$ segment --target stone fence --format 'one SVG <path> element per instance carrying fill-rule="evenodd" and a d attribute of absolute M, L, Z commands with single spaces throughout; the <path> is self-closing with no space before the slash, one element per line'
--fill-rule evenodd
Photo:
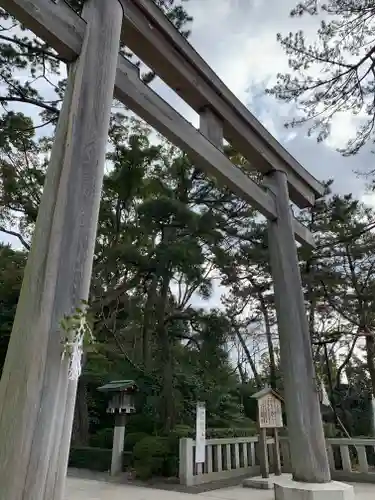
<path fill-rule="evenodd" d="M 250 437 L 215 439 L 206 440 L 206 459 L 204 464 L 195 465 L 195 440 L 188 438 L 180 439 L 179 460 L 179 475 L 180 483 L 189 486 L 237 477 L 246 476 L 255 476 L 260 474 L 258 455 L 258 436 Z M 375 483 L 375 439 L 348 438 L 327 438 L 326 443 L 332 478 L 338 481 Z M 288 438 L 280 438 L 282 472 L 291 472 L 289 444 Z M 269 437 L 267 446 L 271 473 L 273 468 L 274 446 L 274 440 Z"/>

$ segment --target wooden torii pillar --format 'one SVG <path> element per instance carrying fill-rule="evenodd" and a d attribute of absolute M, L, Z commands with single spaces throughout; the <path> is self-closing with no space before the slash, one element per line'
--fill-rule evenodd
<path fill-rule="evenodd" d="M 83 17 L 87 23 L 82 47 L 79 57 L 71 66 L 68 84 L 59 120 L 42 199 L 0 385 L 0 500 L 60 500 L 62 496 L 68 457 L 77 382 L 68 380 L 68 359 L 61 360 L 61 333 L 60 322 L 66 314 L 71 314 L 81 301 L 88 298 L 103 176 L 108 131 L 118 57 L 123 11 L 118 0 L 88 0 L 84 8 Z"/>
<path fill-rule="evenodd" d="M 236 98 L 151 0 L 86 0 L 82 19 L 63 0 L 0 0 L 0 5 L 43 39 L 72 65 L 30 253 L 0 387 L 0 500 L 62 500 L 77 383 L 68 379 L 67 360 L 61 361 L 59 321 L 88 296 L 103 173 L 106 142 L 113 90 L 117 98 L 188 154 L 207 173 L 214 176 L 255 208 L 269 220 L 269 246 L 279 328 L 281 359 L 285 382 L 285 401 L 291 447 L 291 457 L 294 481 L 275 490 L 277 498 L 325 500 L 331 494 L 336 500 L 352 498 L 350 487 L 331 483 L 302 293 L 295 240 L 310 246 L 314 244 L 311 233 L 292 216 L 289 207 L 291 201 L 301 208 L 312 205 L 323 192 L 323 186 L 292 157 Z M 118 53 L 120 40 L 132 50 L 192 107 L 201 117 L 199 132 L 141 80 L 138 69 Z M 250 165 L 265 176 L 265 188 L 261 187 L 224 155 L 222 149 L 224 137 L 249 161 Z"/>
<path fill-rule="evenodd" d="M 268 243 L 274 288 L 275 303 L 277 314 L 280 345 L 280 356 L 284 380 L 285 400 L 293 475 L 295 480 L 310 483 L 326 483 L 331 479 L 323 429 L 308 326 L 304 301 L 296 244 L 294 236 L 292 216 L 286 174 L 276 170 L 266 176 L 264 185 L 274 199 L 278 218 L 268 218 Z M 200 130 L 220 150 L 223 146 L 222 122 L 208 109 L 203 109 L 200 116 Z"/>

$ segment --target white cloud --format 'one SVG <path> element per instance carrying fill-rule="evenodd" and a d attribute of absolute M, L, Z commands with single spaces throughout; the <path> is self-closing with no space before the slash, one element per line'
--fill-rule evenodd
<path fill-rule="evenodd" d="M 335 188 L 341 192 L 353 191 L 364 200 L 371 199 L 365 196 L 365 180 L 357 178 L 353 171 L 365 170 L 367 166 L 373 163 L 373 157 L 368 150 L 352 158 L 344 158 L 334 149 L 343 145 L 355 130 L 356 123 L 350 115 L 338 116 L 333 123 L 333 134 L 326 143 L 317 145 L 315 139 L 306 137 L 306 128 L 287 130 L 282 125 L 297 112 L 294 106 L 281 104 L 264 93 L 266 86 L 275 80 L 277 72 L 288 70 L 288 60 L 276 39 L 276 32 L 286 33 L 302 28 L 308 38 L 312 40 L 320 19 L 305 16 L 297 20 L 289 18 L 289 13 L 297 0 L 190 0 L 186 5 L 193 18 L 191 42 L 197 51 L 201 54 L 233 92 L 262 122 L 275 137 L 282 142 L 297 159 L 318 178 L 323 180 L 334 177 L 335 181 Z M 159 79 L 153 83 L 153 88 L 192 123 L 198 126 L 198 115 L 180 97 L 169 89 Z M 40 91 L 52 99 L 51 90 L 47 83 L 40 81 Z M 36 117 L 38 111 L 30 106 L 22 105 L 22 111 Z"/>
<path fill-rule="evenodd" d="M 335 188 L 341 192 L 353 191 L 359 196 L 363 195 L 365 188 L 365 180 L 357 177 L 352 171 L 363 171 L 374 161 L 368 149 L 351 158 L 343 158 L 335 149 L 344 146 L 348 138 L 352 137 L 356 127 L 356 122 L 351 115 L 337 116 L 332 124 L 332 133 L 328 141 L 318 145 L 314 137 L 307 138 L 307 127 L 287 130 L 283 127 L 284 123 L 298 112 L 293 105 L 285 105 L 264 94 L 265 88 L 274 81 L 278 72 L 288 71 L 288 59 L 276 39 L 277 31 L 285 34 L 302 28 L 308 40 L 313 41 L 320 19 L 316 17 L 306 16 L 296 19 L 290 18 L 289 12 L 297 4 L 296 0 L 220 0 L 190 0 L 187 6 L 194 18 L 191 40 L 192 45 L 206 60 L 233 92 L 260 120 L 276 138 L 282 142 L 293 155 L 319 179 L 335 178 Z M 182 113 L 187 113 L 193 122 L 197 119 L 192 111 L 181 105 L 165 87 L 160 86 L 157 91 Z"/>

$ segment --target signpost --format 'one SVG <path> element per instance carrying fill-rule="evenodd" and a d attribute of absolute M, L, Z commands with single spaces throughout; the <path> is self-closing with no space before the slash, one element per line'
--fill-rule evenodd
<path fill-rule="evenodd" d="M 205 461 L 206 437 L 206 407 L 204 402 L 197 402 L 196 409 L 196 443 L 195 462 L 197 466 L 203 469 Z"/>
<path fill-rule="evenodd" d="M 269 478 L 269 464 L 267 438 L 267 429 L 272 429 L 274 437 L 274 455 L 273 459 L 274 463 L 274 472 L 276 476 L 281 475 L 280 447 L 279 440 L 278 429 L 283 427 L 282 408 L 282 398 L 274 391 L 270 388 L 266 388 L 251 396 L 257 400 L 259 437 L 260 463 L 261 474 L 263 478 Z"/>
<path fill-rule="evenodd" d="M 258 417 L 259 427 L 265 429 L 275 429 L 283 427 L 281 398 L 280 400 L 275 394 L 275 393 L 270 392 L 258 400 Z"/>

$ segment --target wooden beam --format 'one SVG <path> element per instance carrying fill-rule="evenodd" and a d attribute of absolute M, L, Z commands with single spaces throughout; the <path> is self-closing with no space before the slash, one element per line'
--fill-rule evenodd
<path fill-rule="evenodd" d="M 292 220 L 293 228 L 296 240 L 302 245 L 307 248 L 314 249 L 316 245 L 315 239 L 313 233 L 305 226 L 292 215 Z"/>
<path fill-rule="evenodd" d="M 210 174 L 218 178 L 238 195 L 246 200 L 268 218 L 276 218 L 276 213 L 273 201 L 268 194 L 237 167 L 233 165 L 223 153 L 219 150 L 151 89 L 140 80 L 138 68 L 119 54 L 115 91 L 115 97 L 135 112 L 177 146 L 188 153 L 191 157 Z M 48 41 L 55 50 L 61 50 L 70 60 L 74 60 L 79 53 L 83 38 L 86 24 L 72 9 L 63 2 L 56 4 L 50 0 L 0 0 L 0 6 L 7 6 L 7 10 L 13 15 L 19 15 L 38 36 L 43 36 L 45 28 L 43 23 L 48 21 L 49 30 Z M 306 227 L 296 220 L 293 223 L 297 241 L 310 247 L 314 246 L 313 237 Z M 220 117 L 209 108 L 204 106 L 199 109 L 205 121 L 202 126 L 207 128 L 207 133 L 212 133 L 213 122 L 222 123 Z M 215 142 L 219 139 L 210 137 Z"/>
<path fill-rule="evenodd" d="M 217 148 L 149 87 L 140 80 L 138 68 L 120 55 L 118 64 L 115 91 L 115 97 L 125 104 L 136 113 L 162 133 L 169 140 L 188 154 L 201 167 L 209 174 L 217 178 L 231 189 L 239 196 L 243 198 L 268 218 L 276 219 L 276 212 L 273 199 L 267 193 L 236 166 Z"/>
<path fill-rule="evenodd" d="M 288 178 L 289 190 L 292 201 L 302 208 L 313 204 L 316 197 L 322 196 L 324 192 L 323 186 L 294 158 L 279 143 L 261 124 L 251 113 L 230 91 L 187 41 L 174 27 L 159 8 L 151 0 L 121 0 L 125 13 L 123 40 L 131 49 L 189 104 L 198 112 L 202 107 L 209 106 L 223 121 L 225 138 L 261 172 L 266 173 L 274 169 L 286 171 Z"/>
<path fill-rule="evenodd" d="M 289 190 L 292 201 L 300 207 L 304 207 L 314 204 L 315 198 L 323 195 L 323 186 L 293 158 L 230 91 L 185 39 L 178 32 L 151 0 L 121 0 L 126 17 L 124 24 L 123 39 L 127 44 L 142 60 L 156 71 L 164 81 L 198 112 L 205 106 L 210 106 L 215 113 L 223 119 L 224 137 L 256 168 L 265 174 L 273 169 L 284 170 L 288 175 Z M 56 4 L 51 0 L 0 0 L 0 5 L 38 35 L 49 43 L 65 60 L 72 61 L 79 50 L 78 44 L 84 22 L 68 5 L 61 1 Z"/>
<path fill-rule="evenodd" d="M 86 22 L 63 0 L 57 4 L 50 0 L 0 0 L 0 6 L 17 19 L 25 26 L 50 45 L 64 60 L 69 61 L 75 60 L 81 49 L 84 30 Z"/>
<path fill-rule="evenodd" d="M 277 219 L 277 214 L 273 198 L 263 188 L 259 186 L 236 166 L 232 164 L 228 158 L 167 103 L 150 88 L 140 80 L 138 68 L 123 57 L 119 56 L 115 89 L 115 97 L 126 105 L 151 125 L 161 132 L 164 136 L 187 153 L 200 166 L 209 174 L 217 178 L 269 219 Z M 293 225 L 297 241 L 309 247 L 315 247 L 313 237 L 309 230 L 294 218 Z M 217 129 L 215 132 L 211 127 L 211 132 L 205 132 L 211 134 L 211 140 L 218 140 Z M 208 127 L 206 122 L 203 127 Z"/>
<path fill-rule="evenodd" d="M 200 125 L 199 129 L 201 134 L 207 138 L 215 147 L 221 151 L 223 151 L 223 122 L 210 108 L 206 107 L 201 110 L 200 115 Z"/>

